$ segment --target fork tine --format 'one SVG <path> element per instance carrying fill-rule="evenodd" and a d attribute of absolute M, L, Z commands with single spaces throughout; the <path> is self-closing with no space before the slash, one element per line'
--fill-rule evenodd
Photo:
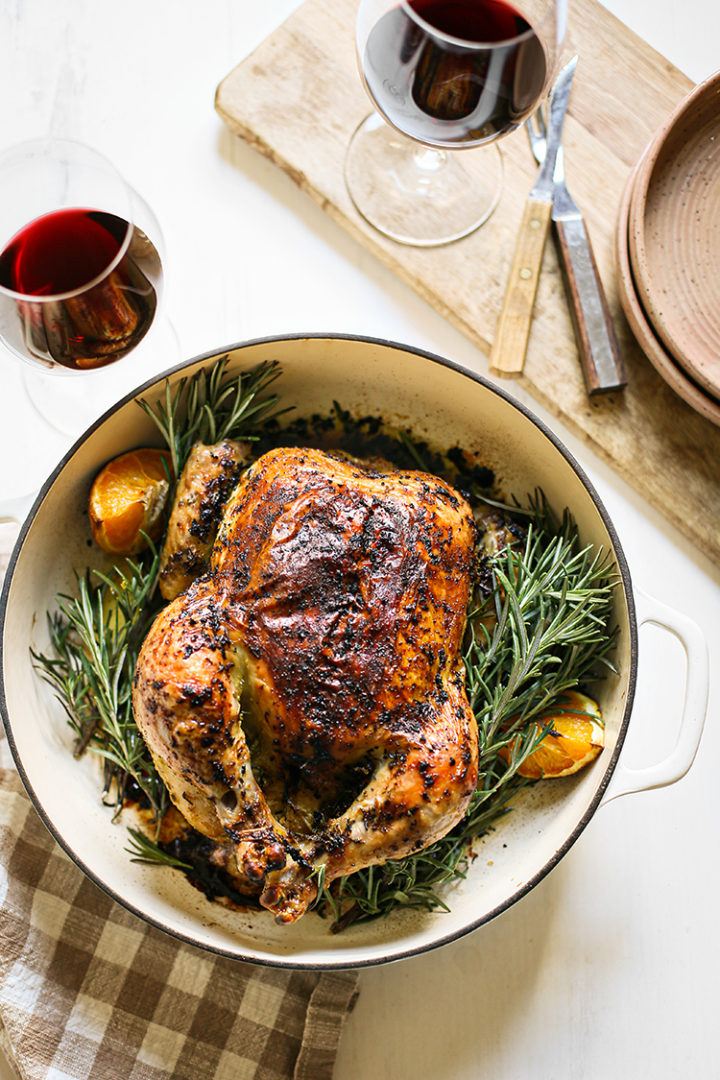
<path fill-rule="evenodd" d="M 547 132 L 542 106 L 538 106 L 535 112 L 528 117 L 525 122 L 525 126 L 533 155 L 538 163 L 541 164 L 545 156 Z"/>
<path fill-rule="evenodd" d="M 528 124 L 532 127 L 534 124 L 534 134 L 538 137 L 545 139 L 547 136 L 547 128 L 544 113 L 543 105 L 541 102 L 528 119 Z"/>

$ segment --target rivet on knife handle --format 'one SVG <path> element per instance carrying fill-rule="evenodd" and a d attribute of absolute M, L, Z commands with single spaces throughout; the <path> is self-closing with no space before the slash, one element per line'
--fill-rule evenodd
<path fill-rule="evenodd" d="M 506 376 L 519 375 L 523 370 L 533 310 L 547 233 L 552 209 L 552 202 L 530 197 L 526 203 L 510 273 L 490 358 L 490 369 L 492 373 Z"/>
<path fill-rule="evenodd" d="M 555 220 L 556 237 L 560 250 L 560 261 L 588 394 L 592 395 L 618 390 L 625 386 L 627 379 L 614 330 L 611 315 L 583 219 L 579 217 Z"/>

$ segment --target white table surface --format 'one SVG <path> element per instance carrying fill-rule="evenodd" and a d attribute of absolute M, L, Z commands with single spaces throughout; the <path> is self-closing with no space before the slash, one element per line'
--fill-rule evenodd
<path fill-rule="evenodd" d="M 565 1080 L 720 1077 L 718 894 L 720 890 L 720 698 L 713 684 L 704 739 L 691 773 L 672 787 L 625 797 L 601 809 L 562 863 L 531 893 L 498 919 L 461 941 L 420 958 L 361 973 L 361 997 L 343 1035 L 335 1080 L 522 1078 Z M 320 212 L 283 174 L 227 132 L 212 108 L 216 84 L 297 5 L 296 0 L 127 0 L 115 5 L 100 0 L 8 0 L 0 5 L 0 149 L 23 139 L 52 133 L 84 140 L 107 154 L 157 211 L 167 242 L 167 309 L 186 357 L 250 337 L 300 331 L 337 331 L 377 335 L 431 349 L 485 374 L 488 360 Z M 704 631 L 713 660 L 720 657 L 720 573 L 554 419 L 545 417 L 588 471 L 617 526 L 636 585 L 693 617 Z M 608 0 L 609 7 L 697 82 L 720 66 L 720 6 L 713 0 Z M 682 694 L 684 659 L 676 641 L 658 629 L 642 631 L 638 695 L 624 761 L 645 765 L 664 757 L 673 745 Z M 38 422 L 23 390 L 21 366 L 4 357 L 0 417 L 0 496 L 4 499 L 38 487 L 70 441 Z M 0 1080 L 14 1074 L 1 1062 Z"/>

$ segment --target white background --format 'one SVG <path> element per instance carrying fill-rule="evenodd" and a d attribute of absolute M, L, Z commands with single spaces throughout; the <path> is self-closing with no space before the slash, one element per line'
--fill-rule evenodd
<path fill-rule="evenodd" d="M 565 1080 L 720 1077 L 718 894 L 720 890 L 720 742 L 717 687 L 713 684 L 704 741 L 690 774 L 672 787 L 619 799 L 601 810 L 557 869 L 513 909 L 465 940 L 418 959 L 362 973 L 360 1001 L 346 1024 L 335 1080 L 522 1078 Z M 427 348 L 485 374 L 488 360 L 322 214 L 287 178 L 226 131 L 212 108 L 216 84 L 297 5 L 293 0 L 127 0 L 112 5 L 102 0 L 6 0 L 0 6 L 0 150 L 28 137 L 52 134 L 78 138 L 104 151 L 156 209 L 167 241 L 167 309 L 186 357 L 250 337 L 301 331 L 338 331 L 376 335 Z M 591 475 L 618 529 L 636 585 L 696 619 L 715 659 L 720 655 L 720 573 L 552 418 L 546 418 Z M 720 6 L 713 0 L 612 0 L 607 6 L 697 82 L 720 66 Z M 646 628 L 641 635 L 639 691 L 624 759 L 632 766 L 649 764 L 667 755 L 674 742 L 683 686 L 683 654 L 669 634 Z M 0 417 L 0 496 L 5 499 L 37 488 L 70 441 L 39 423 L 24 393 L 20 366 L 4 356 Z M 0 1063 L 0 1080 L 12 1074 Z"/>

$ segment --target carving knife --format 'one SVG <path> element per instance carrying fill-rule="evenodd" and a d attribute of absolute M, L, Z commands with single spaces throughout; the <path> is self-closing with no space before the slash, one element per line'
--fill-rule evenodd
<path fill-rule="evenodd" d="M 490 372 L 504 376 L 518 376 L 523 370 L 532 316 L 545 243 L 553 207 L 555 162 L 561 143 L 562 129 L 577 59 L 576 55 L 561 70 L 549 95 L 549 120 L 546 153 L 536 182 L 526 202 L 499 321 L 490 356 Z"/>
<path fill-rule="evenodd" d="M 618 345 L 609 308 L 582 213 L 572 198 L 565 183 L 562 146 L 556 157 L 554 176 L 554 192 L 552 216 L 562 272 L 588 395 L 606 393 L 621 389 L 627 384 L 627 378 Z"/>

